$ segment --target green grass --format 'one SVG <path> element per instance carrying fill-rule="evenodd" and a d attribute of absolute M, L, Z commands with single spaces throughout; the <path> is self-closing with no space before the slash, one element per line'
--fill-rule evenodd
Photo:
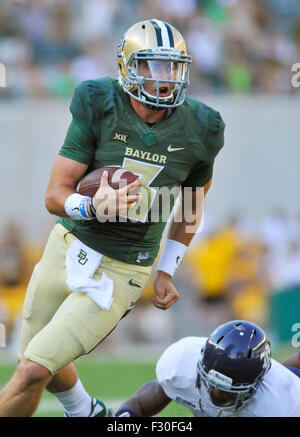
<path fill-rule="evenodd" d="M 128 398 L 142 385 L 146 382 L 155 379 L 155 363 L 131 362 L 119 360 L 109 361 L 104 361 L 94 359 L 82 358 L 77 361 L 76 365 L 82 382 L 87 391 L 93 396 L 106 401 L 114 401 L 113 407 L 117 408 L 120 402 Z M 35 416 L 44 417 L 63 416 L 63 411 L 59 404 L 55 405 L 55 397 L 48 392 L 44 392 L 41 402 L 41 408 L 36 411 Z M 189 417 L 193 415 L 187 408 L 172 401 L 158 416 L 165 417 Z M 3 365 L 0 364 L 0 385 L 4 385 L 14 372 L 16 366 L 7 364 Z"/>
<path fill-rule="evenodd" d="M 155 363 L 132 361 L 127 361 L 119 359 L 107 360 L 94 358 L 83 357 L 76 361 L 76 366 L 79 372 L 80 378 L 85 388 L 92 396 L 97 397 L 107 402 L 108 407 L 112 405 L 116 410 L 122 401 L 128 398 L 142 385 L 148 381 L 155 379 Z M 56 401 L 54 396 L 45 391 L 42 397 L 41 405 L 34 416 L 52 417 L 63 416 L 63 412 L 62 408 Z M 189 409 L 172 401 L 158 416 L 165 417 L 191 417 L 192 415 Z M 0 386 L 4 385 L 12 375 L 15 369 L 15 365 L 5 364 L 0 364 Z M 273 356 L 280 362 L 289 355 L 295 353 L 295 349 L 287 345 L 282 345 L 284 346 L 273 351 Z"/>

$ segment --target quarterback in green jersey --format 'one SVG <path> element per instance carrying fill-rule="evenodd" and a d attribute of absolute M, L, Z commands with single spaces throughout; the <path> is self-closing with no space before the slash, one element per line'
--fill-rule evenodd
<path fill-rule="evenodd" d="M 50 235 L 42 258 L 33 271 L 24 303 L 22 328 L 19 351 L 19 364 L 14 375 L 0 392 L 0 416 L 31 416 L 37 408 L 44 388 L 53 393 L 63 406 L 66 416 L 105 416 L 106 408 L 102 402 L 90 396 L 83 388 L 73 361 L 81 355 L 89 353 L 114 329 L 122 317 L 132 309 L 141 296 L 158 253 L 162 234 L 175 201 L 175 190 L 182 191 L 178 202 L 179 220 L 175 214 L 169 221 L 168 232 L 157 267 L 154 289 L 153 305 L 165 311 L 181 297 L 173 284 L 172 278 L 201 222 L 203 210 L 202 200 L 211 183 L 214 160 L 224 141 L 224 124 L 219 113 L 198 100 L 185 97 L 191 61 L 182 36 L 174 27 L 162 21 L 153 19 L 140 22 L 132 26 L 121 39 L 117 53 L 119 81 L 109 78 L 85 81 L 76 87 L 70 108 L 73 117 L 64 142 L 53 166 L 46 195 L 46 206 L 49 212 L 59 217 Z M 136 182 L 114 191 L 108 183 L 108 173 L 103 173 L 100 186 L 94 197 L 83 196 L 75 191 L 78 181 L 91 171 L 106 166 L 120 166 L 139 176 Z M 165 200 L 156 202 L 163 190 L 171 195 L 169 213 L 165 213 Z M 113 203 L 115 208 L 114 218 L 107 214 Z M 139 186 L 142 190 L 134 195 L 132 190 Z"/>

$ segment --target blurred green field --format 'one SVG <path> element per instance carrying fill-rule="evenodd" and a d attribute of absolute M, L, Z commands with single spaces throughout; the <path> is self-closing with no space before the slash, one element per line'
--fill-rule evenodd
<path fill-rule="evenodd" d="M 97 397 L 102 400 L 115 411 L 122 402 L 133 394 L 141 385 L 150 380 L 155 378 L 155 363 L 131 362 L 119 360 L 108 361 L 108 360 L 103 361 L 94 359 L 83 358 L 77 361 L 76 366 L 79 372 L 81 381 L 87 390 L 92 396 Z M 40 405 L 34 416 L 39 417 L 63 417 L 63 412 L 62 408 L 53 395 L 45 392 L 42 397 Z M 189 410 L 185 407 L 172 402 L 158 415 L 168 417 L 188 417 L 192 416 Z M 13 373 L 16 367 L 8 364 L 0 364 L 0 386 L 4 385 Z"/>
<path fill-rule="evenodd" d="M 86 357 L 83 357 L 76 361 L 76 365 L 82 382 L 86 389 L 92 396 L 97 397 L 102 400 L 116 411 L 121 402 L 131 396 L 141 385 L 150 380 L 155 379 L 155 363 L 136 361 L 127 361 L 119 359 L 108 360 L 108 359 L 103 360 L 99 355 L 99 359 Z M 46 392 L 44 392 L 40 405 L 34 416 L 39 417 L 62 417 L 64 412 L 54 396 Z M 185 407 L 172 402 L 157 416 L 166 417 L 192 417 L 191 412 Z M 15 369 L 15 365 L 0 363 L 0 386 L 4 385 L 13 373 Z M 273 351 L 273 357 L 279 361 L 296 352 L 289 344 Z"/>

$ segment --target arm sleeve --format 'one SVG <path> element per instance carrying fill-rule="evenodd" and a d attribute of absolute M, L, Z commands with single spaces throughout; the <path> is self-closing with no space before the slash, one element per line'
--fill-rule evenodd
<path fill-rule="evenodd" d="M 184 187 L 191 187 L 193 192 L 194 191 L 199 187 L 203 187 L 212 177 L 213 173 L 213 167 L 214 161 L 210 161 L 212 162 L 204 163 L 202 162 L 197 164 L 193 169 L 191 173 L 181 186 Z"/>
<path fill-rule="evenodd" d="M 97 145 L 92 126 L 93 125 L 94 113 L 93 106 L 91 101 L 87 82 L 83 82 L 77 87 L 76 87 L 74 92 L 70 107 L 73 118 L 68 130 L 65 141 L 59 153 L 61 155 L 80 162 L 86 164 L 90 163 Z"/>
<path fill-rule="evenodd" d="M 166 349 L 160 357 L 157 362 L 156 367 L 156 373 L 157 379 L 161 385 L 166 380 L 170 380 L 176 373 L 176 366 L 178 359 L 178 351 L 176 347 L 178 343 L 174 343 L 166 348 Z"/>
<path fill-rule="evenodd" d="M 191 187 L 194 192 L 198 187 L 202 187 L 212 178 L 213 172 L 214 159 L 224 144 L 224 133 L 225 125 L 220 115 L 217 111 L 212 110 L 209 114 L 207 124 L 207 129 L 204 141 L 206 152 L 208 157 L 207 161 L 201 161 L 196 164 L 193 168 L 190 174 L 181 186 L 185 187 Z"/>
<path fill-rule="evenodd" d="M 90 81 L 85 81 L 76 87 L 73 96 L 70 107 L 71 112 L 73 117 L 73 121 L 84 131 L 92 138 L 90 139 L 95 139 L 92 127 L 94 118 L 94 106 L 92 102 L 90 94 L 91 86 Z"/>
<path fill-rule="evenodd" d="M 81 163 L 89 165 L 93 157 L 95 146 L 94 142 L 88 134 L 77 125 L 73 120 L 70 125 L 67 133 L 65 141 L 59 152 L 59 155 L 72 159 Z"/>

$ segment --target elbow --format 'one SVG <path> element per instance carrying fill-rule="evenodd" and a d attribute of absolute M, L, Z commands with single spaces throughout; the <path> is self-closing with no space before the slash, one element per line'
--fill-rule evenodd
<path fill-rule="evenodd" d="M 49 213 L 51 213 L 51 202 L 48 195 L 46 195 L 45 198 L 44 204 Z"/>
<path fill-rule="evenodd" d="M 54 207 L 52 197 L 50 193 L 48 192 L 47 192 L 45 197 L 44 202 L 46 208 L 50 214 L 54 214 Z"/>
<path fill-rule="evenodd" d="M 210 179 L 210 180 L 206 185 L 205 183 L 204 190 L 204 195 L 205 197 L 210 188 L 212 183 L 212 179 Z"/>

